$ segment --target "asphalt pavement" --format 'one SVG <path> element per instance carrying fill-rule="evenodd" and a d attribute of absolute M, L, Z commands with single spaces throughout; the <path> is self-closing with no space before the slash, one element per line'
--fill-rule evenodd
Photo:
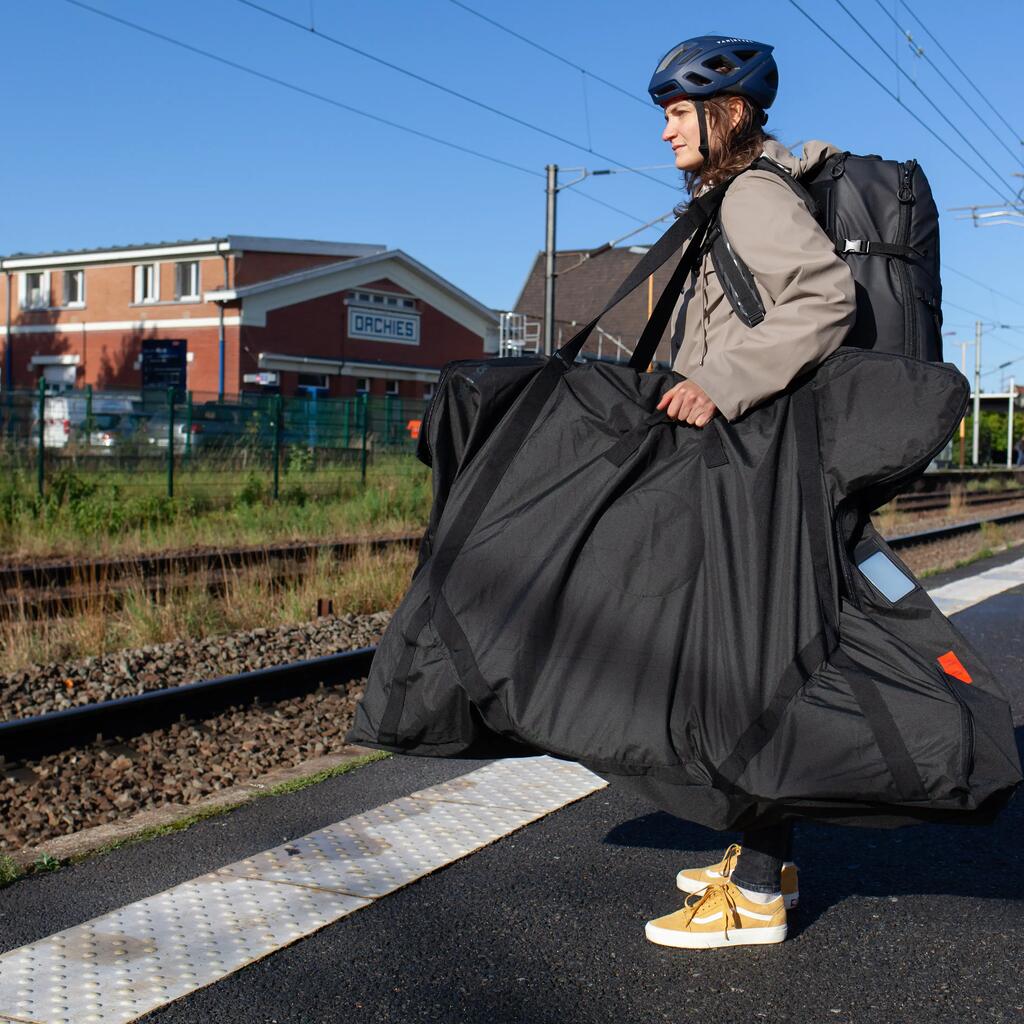
<path fill-rule="evenodd" d="M 668 950 L 645 941 L 643 922 L 680 906 L 673 879 L 678 868 L 711 862 L 733 838 L 673 818 L 611 786 L 408 886 L 231 976 L 152 1013 L 146 1020 L 163 1023 L 436 1022 L 478 1024 L 618 1024 L 621 1020 L 737 1024 L 750 1021 L 927 1022 L 1024 1021 L 1024 798 L 1017 796 L 995 825 L 979 829 L 929 825 L 895 830 L 852 829 L 806 824 L 798 826 L 795 855 L 801 870 L 801 904 L 790 915 L 790 936 L 782 945 L 701 951 Z M 399 757 L 376 763 L 298 793 L 262 800 L 173 836 L 134 845 L 50 875 L 34 876 L 0 892 L 0 951 L 12 949 L 254 853 L 484 764 Z M 1012 695 L 1019 745 L 1024 745 L 1024 587 L 1017 587 L 960 613 L 953 620 L 988 659 Z M 1017 552 L 926 582 L 929 588 L 1021 556 Z"/>

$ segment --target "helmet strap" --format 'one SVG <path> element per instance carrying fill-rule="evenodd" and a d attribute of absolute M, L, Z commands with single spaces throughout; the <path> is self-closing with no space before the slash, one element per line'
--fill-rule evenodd
<path fill-rule="evenodd" d="M 705 164 L 709 159 L 708 135 L 704 103 L 702 100 L 697 99 L 693 101 L 697 117 L 699 130 L 699 151 Z"/>

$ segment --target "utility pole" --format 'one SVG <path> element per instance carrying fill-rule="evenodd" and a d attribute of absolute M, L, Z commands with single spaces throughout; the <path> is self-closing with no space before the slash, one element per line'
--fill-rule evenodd
<path fill-rule="evenodd" d="M 960 420 L 959 435 L 959 467 L 961 471 L 965 468 L 965 447 L 966 415 Z M 958 341 L 956 342 L 961 348 L 961 372 L 966 377 L 966 349 L 973 343 L 969 341 Z"/>
<path fill-rule="evenodd" d="M 980 411 L 981 365 L 982 322 L 979 319 L 975 325 L 975 363 L 974 386 L 973 419 L 972 458 L 973 465 L 977 468 L 979 461 Z"/>
<path fill-rule="evenodd" d="M 546 168 L 547 175 L 546 194 L 546 232 L 544 318 L 544 355 L 551 356 L 553 352 L 555 305 L 556 202 L 558 188 L 557 184 L 558 166 L 550 163 Z"/>

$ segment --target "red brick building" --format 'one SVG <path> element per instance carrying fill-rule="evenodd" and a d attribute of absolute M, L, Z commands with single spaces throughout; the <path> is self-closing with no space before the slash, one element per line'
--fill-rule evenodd
<path fill-rule="evenodd" d="M 137 389 L 173 385 L 187 390 L 233 396 L 243 391 L 316 391 L 326 396 L 347 396 L 360 390 L 419 398 L 429 394 L 443 364 L 453 359 L 480 357 L 498 352 L 498 315 L 400 250 L 371 245 L 243 236 L 0 258 L 0 328 L 2 385 L 15 388 L 34 387 L 42 375 L 53 388 Z"/>

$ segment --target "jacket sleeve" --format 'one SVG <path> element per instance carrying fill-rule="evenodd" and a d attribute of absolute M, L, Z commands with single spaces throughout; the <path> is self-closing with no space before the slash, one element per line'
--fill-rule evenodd
<path fill-rule="evenodd" d="M 701 363 L 691 374 L 728 420 L 733 420 L 760 402 L 784 390 L 795 377 L 816 365 L 838 347 L 854 321 L 856 310 L 854 284 L 850 269 L 835 252 L 833 244 L 792 189 L 770 171 L 745 172 L 728 190 L 721 207 L 722 226 L 733 247 L 752 272 L 766 311 L 763 321 L 749 329 L 737 319 L 734 328 L 710 346 Z"/>

